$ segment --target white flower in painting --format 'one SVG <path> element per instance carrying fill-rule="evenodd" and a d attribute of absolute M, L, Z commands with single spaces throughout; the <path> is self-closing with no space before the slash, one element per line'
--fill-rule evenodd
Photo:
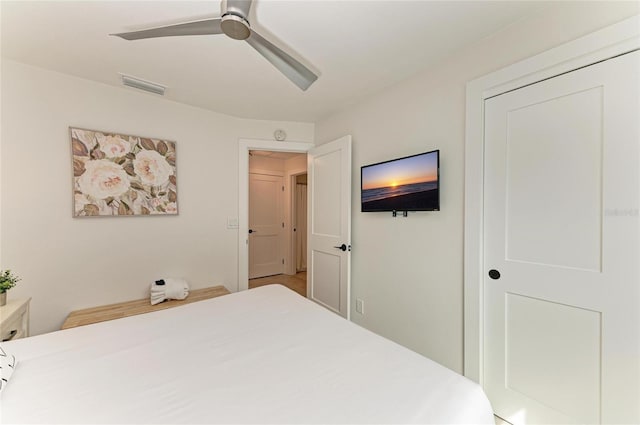
<path fill-rule="evenodd" d="M 95 145 L 96 141 L 96 132 L 90 130 L 72 129 L 72 136 L 81 141 L 87 146 L 90 151 Z"/>
<path fill-rule="evenodd" d="M 163 156 L 157 152 L 152 150 L 143 150 L 137 154 L 136 158 L 133 162 L 135 174 L 139 176 L 143 184 L 154 186 L 160 186 L 164 184 L 168 181 L 170 175 L 173 175 L 173 169 Z"/>
<path fill-rule="evenodd" d="M 97 199 L 104 199 L 108 197 L 118 197 L 125 193 L 129 188 L 129 177 L 121 166 L 108 160 L 92 160 L 85 163 L 85 167 L 86 171 L 78 179 L 79 189 L 85 194 Z"/>
<path fill-rule="evenodd" d="M 114 158 L 121 157 L 125 155 L 131 151 L 131 146 L 129 142 L 119 137 L 110 135 L 108 136 L 99 137 L 99 142 L 100 150 L 105 153 L 106 158 Z"/>

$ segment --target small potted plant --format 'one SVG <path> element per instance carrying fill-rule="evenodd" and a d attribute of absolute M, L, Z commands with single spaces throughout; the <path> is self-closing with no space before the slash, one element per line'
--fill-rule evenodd
<path fill-rule="evenodd" d="M 6 291 L 14 287 L 21 279 L 12 273 L 11 270 L 0 270 L 0 306 L 6 305 Z"/>

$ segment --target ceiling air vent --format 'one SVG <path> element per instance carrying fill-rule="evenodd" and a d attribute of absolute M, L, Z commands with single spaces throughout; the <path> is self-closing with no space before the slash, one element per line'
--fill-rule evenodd
<path fill-rule="evenodd" d="M 122 80 L 123 85 L 141 90 L 163 96 L 167 87 L 158 84 L 147 81 L 134 77 L 123 74 L 121 74 Z"/>

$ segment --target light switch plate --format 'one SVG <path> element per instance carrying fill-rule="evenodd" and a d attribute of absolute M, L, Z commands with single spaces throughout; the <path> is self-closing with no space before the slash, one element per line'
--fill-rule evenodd
<path fill-rule="evenodd" d="M 230 229 L 235 229 L 239 228 L 239 223 L 238 218 L 232 217 L 228 217 L 227 222 L 227 228 Z"/>

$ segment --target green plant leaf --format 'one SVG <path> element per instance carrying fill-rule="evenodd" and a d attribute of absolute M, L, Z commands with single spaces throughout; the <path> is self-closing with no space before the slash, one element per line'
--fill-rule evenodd
<path fill-rule="evenodd" d="M 0 293 L 3 293 L 12 288 L 22 279 L 12 273 L 10 269 L 6 269 L 8 270 L 0 271 Z"/>

